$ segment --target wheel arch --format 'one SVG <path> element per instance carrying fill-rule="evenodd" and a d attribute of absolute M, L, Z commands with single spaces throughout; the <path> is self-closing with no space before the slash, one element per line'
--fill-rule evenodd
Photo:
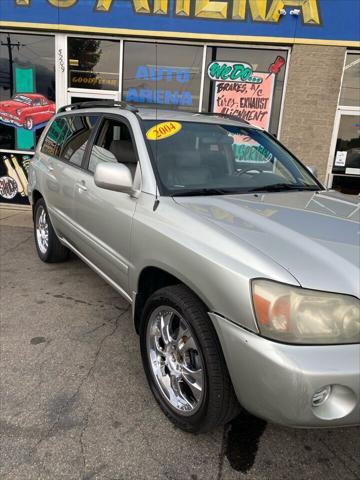
<path fill-rule="evenodd" d="M 182 284 L 192 291 L 204 305 L 206 309 L 208 309 L 206 300 L 192 287 L 190 282 L 175 273 L 170 273 L 169 271 L 157 266 L 148 266 L 143 268 L 139 275 L 137 285 L 137 290 L 134 302 L 133 308 L 134 324 L 136 332 L 139 333 L 140 330 L 141 316 L 143 309 L 147 300 L 153 293 L 161 288 L 169 286 Z"/>

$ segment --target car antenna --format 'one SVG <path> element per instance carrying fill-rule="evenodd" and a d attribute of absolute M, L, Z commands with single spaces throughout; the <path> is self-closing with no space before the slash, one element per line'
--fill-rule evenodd
<path fill-rule="evenodd" d="M 155 46 L 155 62 L 156 70 L 155 77 L 155 82 L 156 93 L 155 98 L 157 98 L 158 84 L 157 86 L 158 78 L 158 66 L 157 49 L 158 45 L 156 41 Z M 159 205 L 160 201 L 158 197 L 158 188 L 157 183 L 156 181 L 155 192 L 155 201 L 153 207 L 153 211 L 156 211 Z M 157 127 L 157 104 L 155 104 L 155 115 L 156 129 Z M 155 141 L 155 160 L 157 163 L 157 141 Z"/>

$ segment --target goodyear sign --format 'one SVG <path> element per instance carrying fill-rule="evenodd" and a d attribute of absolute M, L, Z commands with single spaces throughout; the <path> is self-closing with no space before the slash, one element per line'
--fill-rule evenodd
<path fill-rule="evenodd" d="M 112 34 L 199 39 L 288 43 L 308 43 L 351 46 L 360 46 L 358 20 L 360 16 L 360 0 L 124 0 L 1 0 L 0 19 L 0 27 L 13 27 L 65 31 L 104 33 Z"/>

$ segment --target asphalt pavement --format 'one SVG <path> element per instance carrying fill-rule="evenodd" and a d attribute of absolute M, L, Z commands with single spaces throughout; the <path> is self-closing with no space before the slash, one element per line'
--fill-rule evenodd
<path fill-rule="evenodd" d="M 37 256 L 34 244 L 30 211 L 0 208 L 1 341 L 0 358 L 0 479 L 5 480 L 59 479 L 104 480 L 231 480 L 235 479 L 262 480 L 283 479 L 352 480 L 360 478 L 359 441 L 360 428 L 325 430 L 294 430 L 268 424 L 251 416 L 238 417 L 232 424 L 208 434 L 194 436 L 176 429 L 160 411 L 147 385 L 140 358 L 138 338 L 133 328 L 128 305 L 118 294 L 82 262 L 73 256 L 65 263 L 51 265 L 42 263 Z"/>

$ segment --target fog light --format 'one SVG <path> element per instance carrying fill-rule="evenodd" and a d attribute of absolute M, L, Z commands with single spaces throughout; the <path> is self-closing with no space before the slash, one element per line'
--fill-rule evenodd
<path fill-rule="evenodd" d="M 314 393 L 312 399 L 312 406 L 317 407 L 318 407 L 324 404 L 328 399 L 331 393 L 332 387 L 330 385 L 323 387 Z"/>

